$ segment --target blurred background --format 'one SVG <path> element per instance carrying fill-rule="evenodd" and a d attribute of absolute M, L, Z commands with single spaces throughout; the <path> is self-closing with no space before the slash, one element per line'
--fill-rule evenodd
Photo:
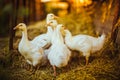
<path fill-rule="evenodd" d="M 111 39 L 113 39 L 115 43 L 118 36 L 118 27 L 115 26 L 115 24 L 119 23 L 119 19 L 120 9 L 119 11 L 120 5 L 120 1 L 118 0 L 4 0 L 0 0 L 0 37 L 1 45 L 3 45 L 2 42 L 3 41 L 7 38 L 8 42 L 9 50 L 12 50 L 14 47 L 13 43 L 14 45 L 15 32 L 13 29 L 17 24 L 22 22 L 28 25 L 33 27 L 28 27 L 28 35 L 29 39 L 33 39 L 36 36 L 40 34 L 45 32 L 47 30 L 44 27 L 46 23 L 45 20 L 46 20 L 46 16 L 48 13 L 52 13 L 60 17 L 57 19 L 58 23 L 64 24 L 72 33 L 73 35 L 80 34 L 85 34 L 93 36 L 98 36 L 104 33 L 111 36 Z M 119 39 L 117 39 L 117 43 L 119 43 Z M 16 35 L 20 38 L 21 35 Z"/>
<path fill-rule="evenodd" d="M 13 31 L 13 27 L 15 27 L 18 23 L 23 22 L 28 25 L 33 24 L 37 22 L 41 22 L 45 23 L 45 19 L 47 14 L 49 13 L 53 13 L 61 18 L 58 21 L 68 27 L 68 29 L 70 29 L 73 34 L 83 33 L 85 34 L 94 35 L 103 33 L 103 32 L 107 34 L 111 34 L 113 29 L 113 25 L 116 23 L 117 23 L 119 16 L 119 0 L 113 1 L 115 0 L 4 0 L 0 0 L 0 37 L 4 37 L 9 36 L 10 38 L 10 45 L 14 44 L 13 43 L 13 39 L 15 35 L 15 31 Z M 45 26 L 42 24 L 38 26 Z M 45 31 L 43 28 L 43 32 Z M 74 32 L 73 30 L 74 28 Z"/>
<path fill-rule="evenodd" d="M 112 19 L 113 21 L 115 7 L 116 1 L 112 0 L 3 0 L 5 1 L 1 0 L 0 1 L 0 36 L 7 36 L 9 31 L 10 27 L 12 27 L 21 22 L 28 24 L 43 20 L 45 19 L 47 14 L 49 13 L 53 13 L 58 16 L 63 17 L 65 17 L 71 14 L 72 15 L 68 17 L 68 19 L 71 18 L 76 21 L 80 23 L 81 23 L 82 27 L 87 26 L 85 27 L 90 27 L 86 24 L 83 23 L 88 23 L 89 25 L 89 22 L 93 23 L 92 26 L 93 28 L 97 28 L 97 30 L 101 28 L 103 29 L 104 28 L 107 33 L 111 31 Z"/>
<path fill-rule="evenodd" d="M 0 0 L 0 79 L 3 80 L 51 80 L 84 80 L 119 80 L 120 78 L 120 18 L 119 20 L 120 13 L 120 0 Z M 52 75 L 51 77 L 52 69 L 50 65 L 41 68 L 34 73 L 34 74 L 27 70 L 26 67 L 27 65 L 24 58 L 20 54 L 17 49 L 18 49 L 18 44 L 21 38 L 21 33 L 18 32 L 13 30 L 13 29 L 17 24 L 22 22 L 26 24 L 27 24 L 28 36 L 29 40 L 31 40 L 38 35 L 42 34 L 46 32 L 46 26 L 45 28 L 46 20 L 46 16 L 48 13 L 52 13 L 59 17 L 58 20 L 57 18 L 58 23 L 64 24 L 66 28 L 67 28 L 71 31 L 72 35 L 81 34 L 85 34 L 97 37 L 104 33 L 106 34 L 106 38 L 105 44 L 102 50 L 97 54 L 93 55 L 91 59 L 90 58 L 90 63 L 87 67 L 83 67 L 84 65 L 84 58 L 81 58 L 79 62 L 78 57 L 71 60 L 71 63 L 69 68 L 62 69 L 58 70 L 59 75 L 55 78 L 54 79 Z M 72 53 L 78 53 L 73 51 Z"/>

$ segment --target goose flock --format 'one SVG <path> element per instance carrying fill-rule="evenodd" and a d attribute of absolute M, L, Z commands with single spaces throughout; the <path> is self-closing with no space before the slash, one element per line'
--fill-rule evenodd
<path fill-rule="evenodd" d="M 39 65 L 39 66 L 47 64 L 48 60 L 49 61 L 53 68 L 54 73 L 52 74 L 55 76 L 57 75 L 56 71 L 56 67 L 58 67 L 58 68 L 67 66 L 69 61 L 70 61 L 71 57 L 71 50 L 76 50 L 80 52 L 82 52 L 83 56 L 85 56 L 86 61 L 86 65 L 88 65 L 88 61 L 91 54 L 92 53 L 93 53 L 100 50 L 103 46 L 105 42 L 105 34 L 103 34 L 99 37 L 94 37 L 87 35 L 77 34 L 79 35 L 72 36 L 72 33 L 67 29 L 65 29 L 63 24 L 58 24 L 57 20 L 55 19 L 58 18 L 58 17 L 51 13 L 49 13 L 46 18 L 46 22 L 47 32 L 43 34 L 41 34 L 33 39 L 34 40 L 29 41 L 28 39 L 27 30 L 26 24 L 22 23 L 19 23 L 14 29 L 14 30 L 19 29 L 17 30 L 21 30 L 22 34 L 22 36 L 21 41 L 20 41 L 18 46 L 18 50 L 22 56 L 24 56 L 25 59 L 27 63 L 35 67 L 35 66 Z"/>

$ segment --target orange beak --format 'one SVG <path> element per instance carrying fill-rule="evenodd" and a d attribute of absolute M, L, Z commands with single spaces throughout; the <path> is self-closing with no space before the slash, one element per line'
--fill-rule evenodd
<path fill-rule="evenodd" d="M 50 26 L 50 23 L 49 23 L 45 25 L 45 27 Z"/>
<path fill-rule="evenodd" d="M 51 24 L 46 24 L 45 27 L 47 27 Z"/>
<path fill-rule="evenodd" d="M 58 19 L 59 17 L 54 15 L 54 19 Z"/>
<path fill-rule="evenodd" d="M 66 29 L 65 25 L 64 27 L 63 25 L 63 29 Z"/>

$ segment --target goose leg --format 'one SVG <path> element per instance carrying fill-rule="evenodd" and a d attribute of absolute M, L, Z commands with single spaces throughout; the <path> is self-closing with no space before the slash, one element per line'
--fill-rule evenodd
<path fill-rule="evenodd" d="M 36 67 L 36 70 L 39 70 L 40 68 L 40 66 L 38 64 Z"/>
<path fill-rule="evenodd" d="M 32 62 L 28 60 L 27 61 L 27 62 L 29 65 L 28 67 L 30 72 L 31 71 L 33 70 Z"/>
<path fill-rule="evenodd" d="M 32 64 L 27 63 L 30 61 L 26 60 L 28 61 L 24 64 L 24 67 L 27 68 L 25 69 L 29 71 L 30 69 L 30 65 Z"/>
<path fill-rule="evenodd" d="M 89 58 L 88 54 L 86 57 L 85 55 L 86 63 L 86 67 L 88 64 Z"/>
<path fill-rule="evenodd" d="M 28 71 L 32 70 L 31 69 L 31 65 L 29 63 L 27 66 Z"/>
<path fill-rule="evenodd" d="M 53 74 L 55 77 L 56 75 L 56 68 L 57 67 L 53 66 L 54 73 Z"/>

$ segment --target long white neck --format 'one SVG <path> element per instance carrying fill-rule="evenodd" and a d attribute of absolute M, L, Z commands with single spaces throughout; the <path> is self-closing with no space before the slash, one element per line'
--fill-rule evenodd
<path fill-rule="evenodd" d="M 51 42 L 52 34 L 53 34 L 53 30 L 51 26 L 48 26 L 47 29 L 47 34 L 46 32 L 47 38 L 47 39 L 50 43 Z"/>
<path fill-rule="evenodd" d="M 22 30 L 22 37 L 21 42 L 24 43 L 28 43 L 28 41 L 29 43 L 27 34 L 27 30 L 26 28 L 23 32 Z"/>
<path fill-rule="evenodd" d="M 47 29 L 47 34 L 50 35 L 53 33 L 53 28 L 52 30 L 51 26 L 48 26 Z"/>
<path fill-rule="evenodd" d="M 71 38 L 72 40 L 72 35 L 70 31 L 66 30 L 65 32 L 66 32 L 65 36 L 65 40 L 66 44 L 68 44 L 72 41 Z"/>
<path fill-rule="evenodd" d="M 63 38 L 59 29 L 56 28 L 54 31 L 52 41 L 53 45 L 55 43 L 64 43 Z"/>
<path fill-rule="evenodd" d="M 66 29 L 65 34 L 66 32 L 65 37 L 65 44 L 71 49 L 73 49 L 73 45 L 74 47 L 73 42 L 73 38 L 71 33 L 68 29 L 67 31 Z"/>
<path fill-rule="evenodd" d="M 26 28 L 23 32 L 22 30 L 22 37 L 20 42 L 19 45 L 18 49 L 19 51 L 24 57 L 25 57 L 28 53 L 29 55 L 28 50 L 30 46 L 30 43 L 27 36 L 27 30 Z"/>
<path fill-rule="evenodd" d="M 52 20 L 47 17 L 46 22 L 48 24 L 50 24 L 48 23 Z"/>

